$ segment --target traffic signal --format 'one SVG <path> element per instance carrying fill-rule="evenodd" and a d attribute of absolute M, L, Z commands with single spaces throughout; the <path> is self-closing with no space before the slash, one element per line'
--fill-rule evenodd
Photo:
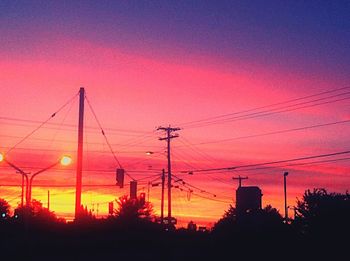
<path fill-rule="evenodd" d="M 144 205 L 145 203 L 146 194 L 143 192 L 144 193 L 140 193 L 140 201 L 141 205 Z"/>
<path fill-rule="evenodd" d="M 116 172 L 116 177 L 117 185 L 121 188 L 123 188 L 124 182 L 124 169 L 117 169 Z"/>
<path fill-rule="evenodd" d="M 114 207 L 113 205 L 113 201 L 111 202 L 109 202 L 109 214 L 112 215 L 113 215 L 113 211 Z"/>
<path fill-rule="evenodd" d="M 137 197 L 137 181 L 131 181 L 130 184 L 130 199 L 136 199 Z"/>

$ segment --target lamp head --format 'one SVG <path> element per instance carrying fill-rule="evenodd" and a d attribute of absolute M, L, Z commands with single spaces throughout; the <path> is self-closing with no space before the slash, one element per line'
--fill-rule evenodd
<path fill-rule="evenodd" d="M 4 161 L 5 157 L 3 153 L 0 153 L 0 162 Z"/>
<path fill-rule="evenodd" d="M 72 158 L 69 156 L 63 156 L 60 161 L 60 164 L 64 166 L 67 166 L 71 164 L 72 162 Z"/>

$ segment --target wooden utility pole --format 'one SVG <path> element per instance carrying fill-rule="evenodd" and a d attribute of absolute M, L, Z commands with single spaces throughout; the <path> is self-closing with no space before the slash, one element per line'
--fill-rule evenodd
<path fill-rule="evenodd" d="M 164 224 L 164 194 L 165 178 L 165 171 L 166 170 L 162 169 L 162 181 L 161 196 L 161 224 Z"/>
<path fill-rule="evenodd" d="M 47 200 L 47 209 L 50 210 L 50 192 L 48 189 L 47 195 L 48 199 Z"/>
<path fill-rule="evenodd" d="M 288 213 L 287 198 L 286 183 L 286 177 L 288 174 L 288 172 L 284 172 L 284 195 L 285 211 L 285 222 L 288 222 Z"/>
<path fill-rule="evenodd" d="M 23 207 L 24 203 L 24 175 L 22 175 L 22 179 L 21 194 L 21 207 Z"/>
<path fill-rule="evenodd" d="M 238 188 L 242 187 L 241 186 L 241 184 L 242 180 L 247 179 L 249 178 L 247 177 L 242 177 L 239 175 L 238 177 L 234 177 L 231 179 L 236 180 L 240 181 L 239 182 L 239 184 Z"/>
<path fill-rule="evenodd" d="M 171 139 L 178 137 L 180 136 L 177 134 L 171 135 L 172 132 L 180 130 L 180 128 L 173 128 L 169 126 L 170 127 L 160 127 L 156 130 L 161 130 L 166 131 L 166 135 L 168 135 L 164 138 L 159 138 L 159 140 L 166 140 L 167 142 L 167 153 L 168 173 L 168 221 L 170 225 L 171 219 L 171 179 L 172 181 L 171 172 L 171 158 L 170 143 Z"/>
<path fill-rule="evenodd" d="M 79 106 L 78 137 L 78 142 L 77 159 L 76 180 L 76 191 L 75 212 L 75 219 L 79 218 L 79 215 L 81 211 L 81 204 L 82 182 L 82 173 L 83 151 L 83 135 L 84 113 L 84 107 L 85 95 L 85 91 L 83 87 L 81 87 L 79 93 Z"/>

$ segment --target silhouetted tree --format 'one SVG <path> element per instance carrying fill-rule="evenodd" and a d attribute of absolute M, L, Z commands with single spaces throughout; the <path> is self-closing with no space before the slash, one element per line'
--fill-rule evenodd
<path fill-rule="evenodd" d="M 280 230 L 283 224 L 283 218 L 279 213 L 277 209 L 274 208 L 270 205 L 268 205 L 262 209 L 253 210 L 245 213 L 241 213 L 236 219 L 239 230 L 247 232 L 248 231 L 256 233 L 258 232 L 261 233 L 276 231 Z"/>
<path fill-rule="evenodd" d="M 117 200 L 118 207 L 116 211 L 115 209 L 115 214 L 117 218 L 127 221 L 131 221 L 139 219 L 150 220 L 151 220 L 153 213 L 153 208 L 152 204 L 148 202 L 144 202 L 143 200 L 139 198 L 133 199 L 128 198 L 128 196 L 122 196 Z"/>
<path fill-rule="evenodd" d="M 350 221 L 350 194 L 328 193 L 326 189 L 320 188 L 322 189 L 314 189 L 313 191 L 307 190 L 304 194 L 302 200 L 297 200 L 296 215 L 293 224 L 303 233 L 317 235 L 321 234 L 326 235 L 326 234 L 339 235 L 350 230 L 349 219 Z"/>
<path fill-rule="evenodd" d="M 220 219 L 214 224 L 213 231 L 216 234 L 222 234 L 226 235 L 231 234 L 233 233 L 236 225 L 236 209 L 231 205 L 230 205 L 228 210 L 225 211 L 223 217 Z"/>
<path fill-rule="evenodd" d="M 96 217 L 92 214 L 92 211 L 87 208 L 87 206 L 84 207 L 82 206 L 81 205 L 79 213 L 76 219 L 75 218 L 75 223 L 87 224 L 92 222 L 95 221 L 96 221 Z"/>
<path fill-rule="evenodd" d="M 196 231 L 197 229 L 197 225 L 192 221 L 190 221 L 187 226 L 187 230 L 190 231 Z"/>
<path fill-rule="evenodd" d="M 35 221 L 41 223 L 45 222 L 43 223 L 55 222 L 58 220 L 54 212 L 50 211 L 46 208 L 44 208 L 41 202 L 37 200 L 33 199 L 30 205 L 26 206 L 20 206 L 17 208 L 15 210 L 14 218 L 17 219 L 22 220 L 23 218 L 27 218 L 27 220 Z"/>
<path fill-rule="evenodd" d="M 0 219 L 5 219 L 9 217 L 10 211 L 10 206 L 8 202 L 4 199 L 0 198 Z"/>
<path fill-rule="evenodd" d="M 229 208 L 225 213 L 222 218 L 215 224 L 213 229 L 214 233 L 220 233 L 226 235 L 236 233 L 262 233 L 274 231 L 278 231 L 282 229 L 283 223 L 283 219 L 278 210 L 269 205 L 268 204 L 265 208 L 251 211 L 238 215 L 236 210 L 231 204 Z"/>
<path fill-rule="evenodd" d="M 283 218 L 277 209 L 272 207 L 272 205 L 266 205 L 262 210 L 262 215 L 271 223 L 280 224 L 283 220 Z"/>
<path fill-rule="evenodd" d="M 229 209 L 224 212 L 223 218 L 226 219 L 224 218 L 231 219 L 235 219 L 236 215 L 236 210 L 230 203 Z"/>

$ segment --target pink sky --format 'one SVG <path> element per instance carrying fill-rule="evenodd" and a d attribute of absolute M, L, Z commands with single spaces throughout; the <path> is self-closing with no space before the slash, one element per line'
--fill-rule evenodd
<path fill-rule="evenodd" d="M 41 33 L 41 40 L 35 39 L 28 45 L 16 43 L 12 50 L 0 48 L 0 95 L 1 108 L 0 151 L 6 151 L 38 125 L 38 123 L 4 120 L 3 117 L 23 119 L 42 122 L 79 91 L 82 85 L 121 163 L 128 170 L 148 171 L 133 174 L 137 178 L 160 173 L 159 169 L 166 168 L 165 143 L 157 139 L 163 134 L 154 132 L 157 127 L 168 124 L 182 128 L 182 123 L 253 108 L 346 86 L 347 82 L 333 71 L 298 71 L 273 64 L 238 58 L 226 61 L 210 54 L 187 53 L 175 43 L 165 48 L 170 55 L 159 52 L 154 55 L 141 47 L 131 52 L 114 44 L 102 44 L 91 39 L 61 35 L 46 31 Z M 234 201 L 236 183 L 231 178 L 237 175 L 248 175 L 250 179 L 243 184 L 260 186 L 263 192 L 263 205 L 271 204 L 283 212 L 283 169 L 290 171 L 288 196 L 290 205 L 295 205 L 296 199 L 308 188 L 325 187 L 331 191 L 345 192 L 349 187 L 348 162 L 344 161 L 312 166 L 278 168 L 259 171 L 185 175 L 179 170 L 215 168 L 315 155 L 347 150 L 349 124 L 345 124 L 289 133 L 209 144 L 200 143 L 337 121 L 349 119 L 348 101 L 343 101 L 270 116 L 191 129 L 184 127 L 179 133 L 180 137 L 173 140 L 173 163 L 174 173 L 194 185 L 216 194 L 220 202 L 199 198 L 194 195 L 189 199 L 186 192 L 174 190 L 174 215 L 184 222 L 191 219 L 201 222 L 215 222 Z M 78 100 L 66 108 L 49 122 L 57 125 L 46 125 L 8 154 L 8 160 L 29 171 L 45 167 L 65 153 L 70 153 L 75 161 L 77 130 L 60 124 L 78 124 Z M 114 171 L 117 166 L 102 137 L 97 129 L 86 129 L 85 135 L 84 184 L 115 184 Z M 33 197 L 46 202 L 46 191 L 50 189 L 52 196 L 51 209 L 61 216 L 66 216 L 74 211 L 74 193 L 72 189 L 37 187 L 33 189 Z M 99 203 L 101 216 L 107 214 L 108 202 L 128 192 L 127 185 L 125 189 L 111 188 L 88 188 L 83 195 L 83 203 L 95 210 Z M 55 169 L 38 177 L 36 184 L 75 184 L 75 171 Z M 13 169 L 1 165 L 0 184 L 19 184 L 20 178 Z M 20 187 L 1 187 L 0 196 L 10 200 L 12 207 L 19 202 Z M 160 213 L 160 187 L 153 187 L 149 199 L 154 203 L 156 214 Z M 86 104 L 85 126 L 98 127 Z M 154 155 L 146 156 L 145 151 L 155 151 Z M 141 190 L 147 191 L 147 184 L 140 185 Z M 92 171 L 97 169 L 103 172 Z"/>

